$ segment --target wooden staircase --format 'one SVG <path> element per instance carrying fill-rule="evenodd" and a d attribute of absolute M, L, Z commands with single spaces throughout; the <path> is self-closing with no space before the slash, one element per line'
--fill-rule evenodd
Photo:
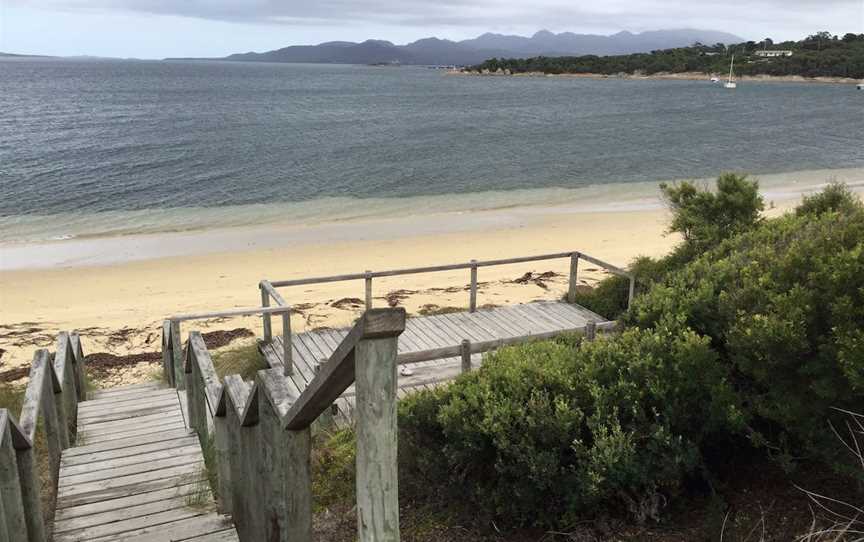
<path fill-rule="evenodd" d="M 90 399 L 78 404 L 78 445 L 64 450 L 61 459 L 54 529 L 54 542 L 89 541 L 238 541 L 231 519 L 218 513 L 207 481 L 203 455 L 198 437 L 189 430 L 177 390 L 157 384 L 141 384 L 93 392 Z"/>

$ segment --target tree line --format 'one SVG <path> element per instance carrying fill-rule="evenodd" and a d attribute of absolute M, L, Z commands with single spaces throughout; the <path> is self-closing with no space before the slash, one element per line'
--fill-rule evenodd
<path fill-rule="evenodd" d="M 769 38 L 730 45 L 719 43 L 712 45 L 696 43 L 692 46 L 625 55 L 608 56 L 588 55 L 581 56 L 514 58 L 493 58 L 468 69 L 478 71 L 524 73 L 536 72 L 550 74 L 645 74 L 695 72 L 707 74 L 721 74 L 728 71 L 732 54 L 736 57 L 735 72 L 740 75 L 754 75 L 864 78 L 864 34 L 847 33 L 842 37 L 825 32 L 818 32 L 800 41 L 775 42 Z M 760 50 L 792 50 L 791 56 L 765 58 L 757 55 Z"/>

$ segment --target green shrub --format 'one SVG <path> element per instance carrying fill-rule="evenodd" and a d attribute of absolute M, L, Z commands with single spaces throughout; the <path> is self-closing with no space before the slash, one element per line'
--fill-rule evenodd
<path fill-rule="evenodd" d="M 764 207 L 764 202 L 758 191 L 758 182 L 748 180 L 746 176 L 724 173 L 717 178 L 715 191 L 701 190 L 690 181 L 672 185 L 664 183 L 660 185 L 662 195 L 674 215 L 668 231 L 680 233 L 685 242 L 679 249 L 690 255 L 698 254 L 716 245 L 723 240 L 753 228 L 760 221 L 760 213 Z"/>
<path fill-rule="evenodd" d="M 801 454 L 831 456 L 833 446 L 825 446 L 824 429 L 834 407 L 852 409 L 860 407 L 864 392 L 864 211 L 859 207 L 852 212 L 790 215 L 769 221 L 756 230 L 729 240 L 674 273 L 637 300 L 628 321 L 646 330 L 665 325 L 673 317 L 683 329 L 691 329 L 707 337 L 727 365 L 740 400 L 749 438 L 786 461 Z"/>
<path fill-rule="evenodd" d="M 703 438 L 738 420 L 738 413 L 714 352 L 708 347 L 708 341 L 692 333 L 633 329 L 616 340 L 600 340 L 578 347 L 565 341 L 552 341 L 502 349 L 489 356 L 479 370 L 462 376 L 450 387 L 416 395 L 400 403 L 400 431 L 401 483 L 411 488 L 412 493 L 458 500 L 506 523 L 562 527 L 592 514 L 610 513 L 642 520 L 659 515 L 658 504 L 681 490 L 682 479 L 700 466 L 699 444 Z"/>
<path fill-rule="evenodd" d="M 818 215 L 827 212 L 839 212 L 843 214 L 853 213 L 862 208 L 862 204 L 859 198 L 849 190 L 848 186 L 842 183 L 830 183 L 823 191 L 812 196 L 804 197 L 802 202 L 796 209 L 796 215 Z"/>
<path fill-rule="evenodd" d="M 575 302 L 580 305 L 610 320 L 617 319 L 627 308 L 630 282 L 628 278 L 616 275 L 612 275 L 598 282 L 594 288 L 577 290 Z M 636 293 L 638 294 L 648 289 L 650 285 L 662 278 L 673 263 L 669 257 L 657 260 L 643 256 L 633 260 L 628 269 L 636 278 Z"/>

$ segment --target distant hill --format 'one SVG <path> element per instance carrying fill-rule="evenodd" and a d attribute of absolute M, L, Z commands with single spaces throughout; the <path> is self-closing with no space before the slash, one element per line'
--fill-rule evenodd
<path fill-rule="evenodd" d="M 396 45 L 388 41 L 368 40 L 360 43 L 338 41 L 312 45 L 292 46 L 261 53 L 252 52 L 235 54 L 222 58 L 194 60 L 222 60 L 302 63 L 336 63 L 359 64 L 392 63 L 423 65 L 472 65 L 494 57 L 583 55 L 588 54 L 604 55 L 625 54 L 688 46 L 696 42 L 711 44 L 722 43 L 738 43 L 745 40 L 732 34 L 708 30 L 682 29 L 678 30 L 662 30 L 638 33 L 622 32 L 609 36 L 565 32 L 557 34 L 542 29 L 530 37 L 487 33 L 475 38 L 456 42 L 434 38 L 426 38 L 404 45 Z"/>

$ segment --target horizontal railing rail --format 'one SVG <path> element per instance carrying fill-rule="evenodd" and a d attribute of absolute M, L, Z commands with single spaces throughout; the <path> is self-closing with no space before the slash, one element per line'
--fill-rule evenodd
<path fill-rule="evenodd" d="M 618 329 L 618 323 L 613 321 L 596 323 L 591 321 L 582 326 L 527 335 L 475 342 L 465 339 L 459 344 L 420 351 L 402 353 L 397 356 L 397 365 L 411 364 L 426 361 L 457 357 L 469 360 L 467 366 L 463 365 L 463 372 L 470 369 L 470 356 L 474 354 L 481 354 L 504 347 L 532 342 L 552 339 L 563 335 L 574 334 L 583 335 L 592 341 L 596 332 L 610 332 Z"/>
<path fill-rule="evenodd" d="M 478 268 L 569 258 L 570 262 L 568 291 L 567 296 L 568 302 L 575 303 L 577 293 L 579 260 L 583 260 L 603 268 L 612 273 L 629 279 L 628 308 L 632 302 L 635 290 L 635 276 L 628 271 L 600 259 L 578 251 L 564 252 L 480 261 L 476 260 L 461 263 L 377 271 L 368 270 L 363 272 L 298 279 L 269 281 L 263 280 L 260 284 L 263 305 L 268 305 L 271 298 L 279 305 L 287 306 L 286 302 L 276 290 L 277 288 L 358 280 L 365 280 L 365 309 L 372 309 L 372 280 L 378 278 L 439 272 L 470 269 L 469 297 L 469 312 L 475 312 L 477 308 Z M 270 324 L 265 321 L 265 329 Z"/>
<path fill-rule="evenodd" d="M 37 443 L 44 442 L 48 459 L 48 473 L 52 492 L 56 493 L 59 475 L 61 452 L 76 442 L 78 403 L 86 398 L 83 354 L 78 335 L 61 332 L 58 337 L 56 350 L 54 354 L 45 349 L 37 350 L 34 356 L 19 418 L 4 408 L 0 409 L 0 540 L 42 542 L 48 540 L 46 525 L 52 516 L 52 511 L 43 511 L 41 499 L 42 482 L 37 465 Z M 37 429 L 43 428 L 44 439 L 37 439 Z"/>
<path fill-rule="evenodd" d="M 286 375 L 293 374 L 293 366 L 290 348 L 291 344 L 291 335 L 290 316 L 293 309 L 288 305 L 272 307 L 256 307 L 197 313 L 178 314 L 171 316 L 163 321 L 162 336 L 162 356 L 163 372 L 169 384 L 178 389 L 185 389 L 183 350 L 181 330 L 181 323 L 196 320 L 204 320 L 259 315 L 266 316 L 265 337 L 265 342 L 273 341 L 269 328 L 270 316 L 275 315 L 281 315 L 283 332 L 283 355 L 285 360 L 284 371 Z"/>

